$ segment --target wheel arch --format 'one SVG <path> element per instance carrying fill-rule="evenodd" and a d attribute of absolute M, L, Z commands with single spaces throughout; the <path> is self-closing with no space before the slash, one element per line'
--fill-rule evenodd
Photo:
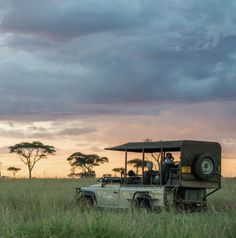
<path fill-rule="evenodd" d="M 80 196 L 83 196 L 92 200 L 92 202 L 97 204 L 97 201 L 95 193 L 91 191 L 80 191 Z"/>

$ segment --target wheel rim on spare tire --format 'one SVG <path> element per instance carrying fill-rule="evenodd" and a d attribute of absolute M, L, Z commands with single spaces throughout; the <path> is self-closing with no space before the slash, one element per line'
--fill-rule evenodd
<path fill-rule="evenodd" d="M 201 168 L 202 172 L 205 174 L 211 174 L 213 172 L 214 166 L 214 165 L 211 159 L 207 158 L 206 158 L 202 161 Z"/>
<path fill-rule="evenodd" d="M 202 180 L 207 180 L 212 177 L 214 176 L 216 166 L 216 162 L 215 161 L 209 154 L 205 153 L 200 155 L 196 158 L 196 159 L 193 165 L 193 172 L 195 175 L 197 177 Z"/>

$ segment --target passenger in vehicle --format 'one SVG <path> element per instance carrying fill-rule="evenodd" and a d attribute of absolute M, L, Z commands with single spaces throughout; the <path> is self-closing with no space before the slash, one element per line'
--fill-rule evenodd
<path fill-rule="evenodd" d="M 162 171 L 162 179 L 163 183 L 166 183 L 169 178 L 169 174 L 171 170 L 172 169 L 176 169 L 177 167 L 177 165 L 175 165 L 174 158 L 172 154 L 168 152 L 167 154 L 166 152 L 166 156 L 163 164 Z"/>
<path fill-rule="evenodd" d="M 127 179 L 127 183 L 130 184 L 132 184 L 134 181 L 135 176 L 136 176 L 135 172 L 133 170 L 129 170 L 128 172 L 128 176 L 129 176 Z"/>
<path fill-rule="evenodd" d="M 153 169 L 153 163 L 151 162 L 147 162 L 147 166 L 145 166 L 149 169 L 148 170 L 144 172 L 143 177 L 143 184 L 151 184 L 151 180 L 152 176 L 156 174 L 156 173 Z"/>
<path fill-rule="evenodd" d="M 172 154 L 173 153 L 166 153 L 166 157 L 165 158 L 164 163 L 169 164 L 174 164 L 174 158 Z"/>

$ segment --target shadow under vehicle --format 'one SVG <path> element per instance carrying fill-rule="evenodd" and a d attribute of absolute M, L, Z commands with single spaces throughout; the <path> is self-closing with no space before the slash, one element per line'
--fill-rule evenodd
<path fill-rule="evenodd" d="M 221 188 L 221 148 L 220 143 L 200 141 L 182 140 L 180 141 L 137 142 L 132 142 L 118 146 L 107 148 L 107 150 L 118 151 L 124 152 L 125 156 L 125 171 L 122 177 L 117 179 L 109 179 L 105 178 L 101 180 L 96 184 L 86 187 L 76 188 L 76 197 L 78 204 L 87 205 L 96 207 L 113 208 L 143 208 L 153 210 L 158 210 L 162 208 L 177 208 L 193 211 L 199 211 L 207 208 L 207 197 L 216 191 Z M 154 153 L 159 158 L 155 160 L 158 170 L 148 174 L 142 165 L 142 175 L 129 177 L 127 171 L 128 153 L 139 153 L 142 157 L 143 165 L 147 154 L 151 155 L 155 158 Z M 178 163 L 172 165 L 165 163 L 165 158 L 168 153 L 179 153 L 180 157 Z"/>

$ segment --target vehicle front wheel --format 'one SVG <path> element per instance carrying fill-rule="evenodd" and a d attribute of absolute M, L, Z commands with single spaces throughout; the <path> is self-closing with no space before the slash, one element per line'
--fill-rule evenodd
<path fill-rule="evenodd" d="M 76 200 L 77 204 L 82 211 L 87 210 L 93 207 L 93 201 L 91 197 L 82 195 L 83 196 L 81 196 Z"/>

